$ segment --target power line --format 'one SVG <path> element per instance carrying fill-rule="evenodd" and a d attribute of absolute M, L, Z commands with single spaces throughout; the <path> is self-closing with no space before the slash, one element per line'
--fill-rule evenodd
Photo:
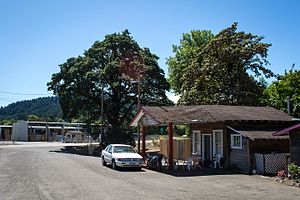
<path fill-rule="evenodd" d="M 52 93 L 42 93 L 44 94 L 40 93 L 42 94 L 35 93 L 37 94 L 31 93 L 33 94 L 25 93 L 12 92 L 4 91 L 0 91 L 0 93 L 5 94 L 20 95 L 29 95 L 27 96 L 32 95 L 40 95 L 41 96 L 52 95 Z"/>

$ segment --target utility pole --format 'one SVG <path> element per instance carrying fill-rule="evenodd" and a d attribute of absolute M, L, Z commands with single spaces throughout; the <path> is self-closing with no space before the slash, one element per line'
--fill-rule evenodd
<path fill-rule="evenodd" d="M 103 128 L 103 110 L 104 106 L 103 108 L 104 96 L 104 87 L 102 81 L 101 83 L 101 126 L 100 135 L 99 140 L 100 138 L 100 143 L 102 142 Z"/>
<path fill-rule="evenodd" d="M 290 110 L 290 97 L 288 95 L 287 100 L 287 105 L 288 115 L 291 115 Z"/>
<path fill-rule="evenodd" d="M 137 104 L 138 110 L 139 112 L 141 102 L 139 101 L 141 100 L 140 97 L 141 90 L 140 81 L 140 70 L 138 73 L 138 89 Z M 138 151 L 140 154 L 140 125 L 138 125 L 137 130 L 138 128 L 137 132 L 138 130 Z"/>

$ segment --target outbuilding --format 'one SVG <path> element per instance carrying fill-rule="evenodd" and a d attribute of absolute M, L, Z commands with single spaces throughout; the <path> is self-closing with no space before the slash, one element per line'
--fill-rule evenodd
<path fill-rule="evenodd" d="M 289 153 L 289 139 L 285 136 L 277 137 L 272 135 L 277 131 L 290 126 L 293 124 L 292 117 L 283 112 L 271 107 L 232 106 L 224 105 L 197 105 L 193 106 L 145 106 L 141 108 L 132 121 L 131 126 L 142 126 L 142 154 L 145 155 L 145 140 L 146 130 L 148 126 L 169 126 L 169 152 L 168 156 L 171 161 L 169 169 L 172 169 L 173 151 L 173 126 L 186 124 L 190 126 L 191 132 L 191 139 L 192 143 L 191 154 L 197 154 L 201 155 L 204 164 L 209 165 L 215 156 L 222 158 L 221 167 L 235 169 L 245 173 L 251 173 L 255 166 L 254 153 L 261 153 L 265 154 L 270 153 Z"/>

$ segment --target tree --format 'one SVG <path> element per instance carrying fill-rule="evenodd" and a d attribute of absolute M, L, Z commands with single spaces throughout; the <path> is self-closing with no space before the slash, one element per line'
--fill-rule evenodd
<path fill-rule="evenodd" d="M 288 112 L 288 108 L 287 104 L 289 100 L 290 104 L 290 111 L 292 116 L 300 118 L 300 71 L 294 69 L 294 64 L 290 71 L 285 71 L 284 75 L 278 76 L 278 79 L 268 86 L 264 92 L 264 97 L 262 101 L 263 104 L 274 107 L 281 110 L 285 112 Z"/>
<path fill-rule="evenodd" d="M 84 52 L 84 56 L 79 56 L 75 58 L 70 58 L 64 63 L 60 65 L 60 72 L 56 73 L 52 75 L 52 81 L 48 83 L 49 90 L 53 90 L 54 94 L 59 96 L 64 116 L 68 119 L 77 118 L 82 118 L 89 123 L 100 119 L 101 113 L 101 94 L 103 89 L 104 99 L 104 121 L 101 123 L 107 123 L 111 128 L 111 133 L 109 136 L 113 142 L 123 142 L 119 140 L 125 139 L 124 134 L 128 128 L 129 123 L 133 117 L 137 109 L 137 92 L 138 80 L 140 80 L 141 86 L 141 99 L 142 105 L 163 105 L 170 104 L 170 100 L 166 97 L 165 91 L 169 89 L 169 85 L 165 79 L 163 70 L 158 65 L 157 60 L 159 59 L 156 55 L 151 53 L 149 49 L 145 48 L 140 48 L 136 41 L 131 37 L 129 32 L 126 29 L 124 32 L 107 35 L 103 41 L 96 41 L 91 48 Z"/>
<path fill-rule="evenodd" d="M 263 93 L 264 88 L 257 79 L 264 76 L 268 78 L 274 75 L 270 70 L 265 67 L 270 63 L 266 60 L 268 48 L 272 45 L 261 42 L 263 37 L 250 34 L 252 33 L 237 32 L 237 23 L 233 23 L 231 26 L 223 30 L 214 37 L 192 61 L 183 73 L 182 82 L 182 86 L 180 92 L 181 97 L 179 101 L 180 104 L 218 104 L 241 105 L 258 105 Z"/>
<path fill-rule="evenodd" d="M 28 115 L 27 118 L 28 121 L 39 121 L 40 119 L 41 118 L 35 115 Z"/>
<path fill-rule="evenodd" d="M 183 84 L 182 75 L 195 58 L 201 59 L 201 54 L 200 54 L 204 47 L 208 44 L 210 40 L 214 37 L 210 30 L 205 30 L 201 31 L 199 30 L 194 30 L 189 33 L 185 33 L 180 41 L 180 45 L 173 45 L 173 53 L 175 53 L 174 57 L 168 57 L 167 62 L 169 73 L 169 78 L 168 80 L 170 84 L 172 90 L 177 94 L 181 94 L 181 88 Z"/>

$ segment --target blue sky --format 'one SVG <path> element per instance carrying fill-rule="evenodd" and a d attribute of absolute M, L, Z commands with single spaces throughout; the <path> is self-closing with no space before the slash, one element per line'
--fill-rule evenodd
<path fill-rule="evenodd" d="M 284 73 L 284 69 L 289 69 L 294 62 L 298 70 L 300 65 L 300 56 L 299 52 L 300 42 L 300 1 L 261 0 L 247 1 L 230 0 L 198 1 L 155 0 L 151 1 L 134 0 L 122 1 L 78 0 L 28 0 L 24 1 L 8 0 L 0 0 L 0 46 L 1 50 L 0 57 L 0 106 L 4 106 L 15 101 L 34 98 L 48 94 L 46 83 L 51 79 L 52 74 L 59 71 L 58 65 L 64 62 L 67 58 L 80 55 L 97 40 L 102 40 L 106 34 L 122 31 L 127 28 L 142 47 L 147 47 L 160 57 L 159 63 L 167 75 L 166 58 L 173 55 L 172 50 L 172 44 L 178 44 L 182 34 L 194 30 L 201 30 L 208 29 L 216 33 L 229 26 L 235 21 L 239 22 L 238 30 L 265 36 L 264 42 L 272 43 L 269 53 L 270 69 L 279 74 Z"/>

